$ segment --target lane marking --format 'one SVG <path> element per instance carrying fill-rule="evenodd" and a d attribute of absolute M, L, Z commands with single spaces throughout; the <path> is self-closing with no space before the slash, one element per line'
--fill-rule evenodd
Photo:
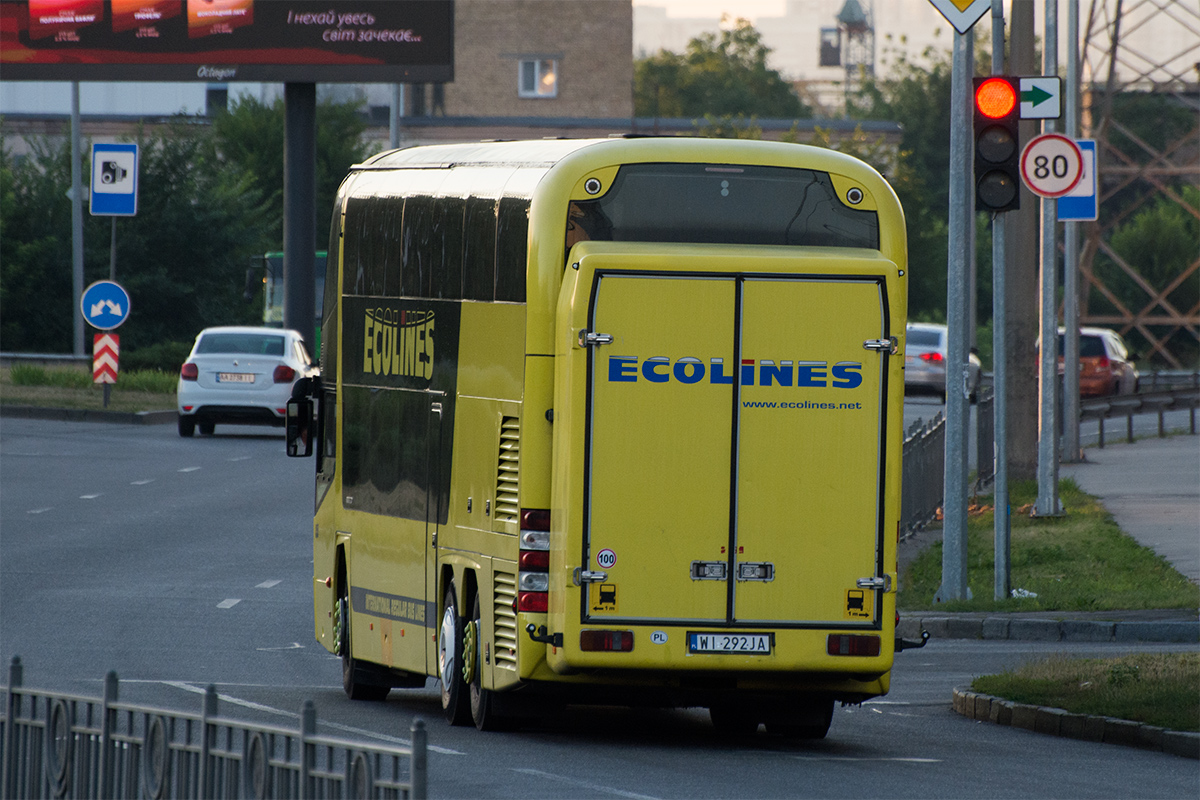
<path fill-rule="evenodd" d="M 25 512 L 28 514 L 39 514 L 47 512 L 53 509 L 51 507 L 43 507 L 45 508 L 32 509 Z"/>
<path fill-rule="evenodd" d="M 345 732 L 379 740 L 405 747 L 411 747 L 411 740 L 404 739 L 368 730 L 341 724 L 322 719 L 318 715 L 318 725 L 322 725 Z M 229 695 L 218 693 L 217 697 L 222 702 L 291 719 L 299 719 L 299 714 L 242 699 Z M 161 681 L 166 685 L 196 694 L 205 694 L 207 690 L 181 681 Z M 427 749 L 441 754 L 454 755 L 467 755 L 463 752 L 430 744 Z"/>
<path fill-rule="evenodd" d="M 255 649 L 262 652 L 283 651 L 301 649 L 303 649 L 303 645 L 293 642 L 290 646 L 274 647 L 263 647 L 257 648 Z"/>
<path fill-rule="evenodd" d="M 226 609 L 231 608 L 242 601 L 239 599 L 227 599 L 217 604 L 217 608 Z"/>
<path fill-rule="evenodd" d="M 282 582 L 281 580 L 276 579 L 264 581 L 256 586 L 255 588 L 266 589 L 272 588 Z"/>
<path fill-rule="evenodd" d="M 179 469 L 178 472 L 183 473 L 187 473 L 196 471 L 202 468 L 198 466 L 194 466 L 192 467 L 187 467 Z"/>
<path fill-rule="evenodd" d="M 228 461 L 232 462 L 236 462 L 249 460 L 253 457 L 250 456 L 242 456 L 238 457 L 229 458 Z"/>
<path fill-rule="evenodd" d="M 791 756 L 796 760 L 815 762 L 849 762 L 853 763 L 882 762 L 927 763 L 942 763 L 943 759 L 911 757 L 863 757 L 841 756 Z"/>
<path fill-rule="evenodd" d="M 88 500 L 95 499 L 101 497 L 103 493 L 97 493 L 93 494 L 89 494 L 83 495 L 78 499 Z"/>
<path fill-rule="evenodd" d="M 573 779 L 534 769 L 522 768 L 510 768 L 512 771 L 536 777 L 544 778 L 592 791 L 638 800 L 659 800 L 655 796 L 640 794 Z"/>
<path fill-rule="evenodd" d="M 131 482 L 131 485 L 138 486 L 146 485 L 152 483 L 155 479 L 144 479 L 140 480 Z"/>

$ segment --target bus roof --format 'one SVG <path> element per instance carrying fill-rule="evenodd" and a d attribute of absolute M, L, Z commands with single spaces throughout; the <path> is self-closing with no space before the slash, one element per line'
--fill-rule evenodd
<path fill-rule="evenodd" d="M 470 166 L 549 168 L 581 150 L 617 151 L 616 160 L 633 162 L 660 161 L 701 161 L 733 163 L 770 163 L 783 165 L 778 159 L 790 160 L 807 151 L 806 159 L 818 153 L 827 167 L 837 164 L 852 174 L 865 166 L 859 160 L 831 149 L 776 141 L 738 140 L 692 137 L 657 136 L 653 137 L 617 137 L 602 139 L 557 139 L 418 145 L 383 152 L 352 168 L 357 171 L 424 168 L 431 169 Z"/>

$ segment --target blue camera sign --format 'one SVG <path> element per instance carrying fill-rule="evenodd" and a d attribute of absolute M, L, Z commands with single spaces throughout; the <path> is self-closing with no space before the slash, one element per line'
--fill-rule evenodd
<path fill-rule="evenodd" d="M 134 216 L 137 211 L 138 148 L 137 144 L 94 144 L 92 150 L 92 176 L 90 194 L 90 214 L 97 216 Z"/>

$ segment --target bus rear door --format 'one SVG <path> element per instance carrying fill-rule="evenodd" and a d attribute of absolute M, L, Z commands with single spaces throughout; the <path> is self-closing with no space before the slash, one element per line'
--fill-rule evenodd
<path fill-rule="evenodd" d="M 580 280 L 591 283 L 586 321 L 579 318 L 588 365 L 581 605 L 577 626 L 564 619 L 567 642 L 576 627 L 613 624 L 768 630 L 787 628 L 880 628 L 882 607 L 884 457 L 886 417 L 888 319 L 884 264 L 853 258 L 854 270 L 814 258 L 792 258 L 783 273 L 776 258 L 757 265 L 744 257 L 709 261 L 701 272 L 662 270 L 663 259 L 645 259 L 601 250 L 581 263 Z"/>

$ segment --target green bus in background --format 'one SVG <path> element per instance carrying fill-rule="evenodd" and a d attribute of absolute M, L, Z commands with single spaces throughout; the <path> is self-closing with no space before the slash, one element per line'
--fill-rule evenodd
<path fill-rule="evenodd" d="M 251 258 L 252 265 L 247 276 L 247 300 L 252 298 L 252 288 L 255 274 L 261 274 L 264 295 L 263 326 L 283 328 L 284 313 L 283 251 L 267 253 L 260 257 Z M 324 291 L 327 252 L 323 250 L 315 253 L 314 273 L 315 279 L 314 339 L 312 353 L 320 354 L 321 330 L 321 315 Z"/>

